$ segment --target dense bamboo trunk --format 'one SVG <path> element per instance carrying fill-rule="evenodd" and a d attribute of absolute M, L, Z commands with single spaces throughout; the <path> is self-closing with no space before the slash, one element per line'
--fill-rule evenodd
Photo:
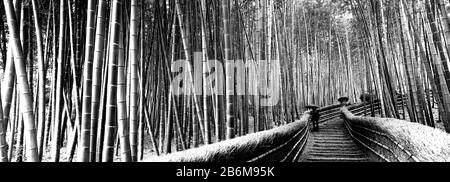
<path fill-rule="evenodd" d="M 230 1 L 222 1 L 222 11 L 224 27 L 224 46 L 225 58 L 224 56 L 225 64 L 225 86 L 226 92 L 225 90 L 226 98 L 226 138 L 227 140 L 231 139 L 235 137 L 235 118 L 233 115 L 233 110 L 234 104 L 232 100 L 234 93 L 233 79 L 234 65 L 233 66 L 234 61 L 232 59 L 231 38 L 230 29 L 231 31 L 230 16 Z"/>
<path fill-rule="evenodd" d="M 142 120 L 138 121 L 138 113 L 139 101 L 138 103 L 139 95 L 139 90 L 138 69 L 139 71 L 138 64 L 138 31 L 139 33 L 138 26 L 137 12 L 138 8 L 137 0 L 131 0 L 130 31 L 130 38 L 129 55 L 130 53 L 129 59 L 131 67 L 131 78 L 130 109 L 130 137 L 131 151 L 132 161 L 137 161 L 138 156 L 137 155 L 138 128 L 139 122 L 143 122 Z M 143 16 L 143 12 L 141 12 L 141 16 Z M 142 96 L 140 99 L 144 99 Z"/>
<path fill-rule="evenodd" d="M 54 112 L 55 111 L 53 130 L 52 141 L 52 160 L 55 162 L 59 162 L 60 158 L 60 148 L 61 138 L 60 134 L 62 121 L 62 113 L 61 109 L 63 104 L 62 98 L 62 94 L 63 90 L 62 87 L 64 56 L 65 21 L 64 10 L 64 0 L 60 0 L 60 17 L 59 22 L 60 20 L 59 29 L 59 43 L 58 56 L 56 82 L 56 94 L 55 96 L 56 100 Z"/>
<path fill-rule="evenodd" d="M 5 68 L 4 75 L 4 84 L 2 92 L 3 109 L 4 117 L 4 127 L 7 128 L 9 121 L 11 105 L 13 97 L 13 93 L 15 90 L 16 74 L 14 58 L 13 51 L 11 44 L 13 43 L 9 42 L 8 43 L 8 48 L 6 57 L 7 61 L 4 70 Z M 17 21 L 21 19 L 21 2 L 19 1 L 14 1 L 14 7 L 15 11 L 16 23 L 18 27 L 21 26 L 21 21 Z M 3 4 L 6 2 L 2 3 Z"/>
<path fill-rule="evenodd" d="M 446 9 L 446 5 L 443 0 L 433 0 L 431 1 L 437 4 L 437 7 L 440 11 L 441 23 L 443 31 L 443 33 L 445 36 L 447 45 L 447 49 L 450 48 L 450 21 L 448 16 L 448 12 Z M 450 53 L 448 50 L 447 53 L 450 57 Z M 447 74 L 446 79 L 449 79 L 448 75 Z M 448 72 L 448 68 L 446 71 Z"/>
<path fill-rule="evenodd" d="M 106 21 L 106 0 L 100 0 L 98 4 L 95 38 L 94 54 L 93 61 L 92 90 L 91 107 L 90 114 L 91 112 L 90 139 L 90 145 L 89 149 L 90 157 L 89 156 L 90 163 L 96 161 L 97 141 L 97 130 L 98 124 L 102 122 L 99 120 L 100 98 L 101 91 L 102 85 L 103 62 L 105 47 Z"/>
<path fill-rule="evenodd" d="M 0 162 L 7 162 L 9 161 L 8 154 L 8 144 L 6 140 L 6 132 L 7 128 L 5 126 L 4 128 L 4 123 L 3 110 L 1 109 L 0 110 Z M 0 101 L 0 109 L 1 107 L 2 105 L 1 99 Z M 1 92 L 1 87 L 0 90 Z"/>
<path fill-rule="evenodd" d="M 116 74 L 117 74 L 117 106 L 118 128 L 118 134 L 120 138 L 121 158 L 123 162 L 131 162 L 131 152 L 129 136 L 130 129 L 129 125 L 127 109 L 126 96 L 126 92 L 125 59 L 123 38 L 123 33 L 124 32 L 120 31 L 119 51 L 118 60 L 118 66 Z M 122 25 L 122 20 L 120 20 L 120 25 Z"/>
<path fill-rule="evenodd" d="M 37 113 L 38 117 L 38 146 L 39 146 L 38 150 L 39 156 L 42 156 L 42 142 L 43 136 L 42 138 L 41 132 L 43 135 L 43 128 L 45 124 L 45 94 L 46 72 L 44 62 L 44 55 L 43 50 L 42 35 L 40 27 L 40 23 L 38 13 L 38 9 L 37 5 L 36 0 L 32 0 L 33 11 L 35 30 L 36 34 L 37 52 L 39 75 L 39 88 L 38 95 L 39 93 L 38 100 L 38 109 Z"/>
<path fill-rule="evenodd" d="M 107 88 L 106 109 L 106 123 L 103 147 L 102 162 L 111 162 L 113 161 L 115 145 L 114 144 L 117 133 L 117 95 L 118 64 L 120 57 L 120 43 L 121 35 L 120 31 L 122 26 L 121 24 L 122 12 L 122 2 L 118 0 L 114 0 L 111 11 L 112 16 L 111 23 L 111 38 L 109 46 L 109 56 L 108 67 L 109 65 Z"/>
<path fill-rule="evenodd" d="M 95 39 L 95 26 L 96 14 L 95 9 L 96 5 L 96 1 L 92 0 L 88 0 L 88 12 L 86 32 L 85 59 L 83 86 L 83 95 L 82 112 L 83 114 L 81 122 L 81 137 L 79 151 L 79 162 L 88 162 L 89 160 L 90 143 L 91 125 L 91 112 L 92 88 L 93 66 L 94 53 Z"/>
<path fill-rule="evenodd" d="M 8 25 L 11 35 L 12 49 L 14 53 L 14 63 L 17 74 L 18 90 L 20 90 L 20 95 L 22 99 L 21 110 L 24 121 L 25 129 L 25 133 L 27 141 L 26 146 L 26 153 L 27 161 L 34 162 L 39 162 L 36 134 L 36 129 L 34 121 L 33 103 L 27 78 L 27 73 L 25 63 L 25 59 L 23 53 L 22 47 L 18 33 L 18 29 L 17 22 L 15 17 L 13 5 L 11 0 L 4 0 L 5 11 L 7 18 Z"/>
<path fill-rule="evenodd" d="M 202 44 L 202 76 L 203 84 L 202 88 L 203 96 L 203 117 L 205 132 L 205 141 L 206 145 L 211 143 L 209 118 L 208 117 L 208 98 L 207 93 L 209 88 L 207 87 L 208 83 L 207 76 L 206 77 L 208 69 L 209 71 L 208 50 L 206 36 L 206 24 L 207 12 L 206 14 L 207 8 L 206 2 L 205 0 L 201 0 L 201 32 L 202 36 L 201 40 Z"/>

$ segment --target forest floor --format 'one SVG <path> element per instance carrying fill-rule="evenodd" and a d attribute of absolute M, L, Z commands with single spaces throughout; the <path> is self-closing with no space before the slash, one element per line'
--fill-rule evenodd
<path fill-rule="evenodd" d="M 431 111 L 433 111 L 433 118 L 435 119 L 436 127 L 436 128 L 441 130 L 444 131 L 445 131 L 444 125 L 443 122 L 442 123 L 439 119 L 439 112 L 437 108 L 435 108 Z"/>
<path fill-rule="evenodd" d="M 149 136 L 146 136 L 144 139 L 144 159 L 156 156 L 151 140 Z M 69 162 L 69 152 L 67 146 L 65 142 L 64 145 L 61 149 L 60 158 L 60 162 Z M 43 157 L 42 162 L 50 162 L 52 161 L 51 154 L 51 147 L 48 147 L 45 152 Z M 114 162 L 119 162 L 121 161 L 120 152 L 119 150 L 114 157 Z M 73 162 L 76 162 L 77 160 L 77 151 L 75 151 L 75 156 L 74 154 Z"/>
<path fill-rule="evenodd" d="M 156 156 L 156 154 L 152 144 L 151 140 L 149 136 L 146 136 L 144 139 L 144 159 L 145 159 Z M 64 143 L 64 147 L 61 148 L 61 151 L 60 162 L 69 162 L 69 152 L 66 143 Z M 50 162 L 52 161 L 51 154 L 51 147 L 48 147 L 42 158 L 42 162 Z M 119 155 L 114 155 L 114 162 L 119 162 L 121 161 L 120 152 L 121 151 L 115 153 Z M 77 160 L 77 151 L 75 151 L 75 156 L 74 154 L 73 162 L 76 162 Z"/>
<path fill-rule="evenodd" d="M 444 124 L 443 123 L 439 118 L 439 112 L 437 108 L 432 108 L 433 116 L 434 121 L 436 126 L 434 127 L 437 129 L 439 129 L 445 132 Z M 406 112 L 405 119 L 406 121 L 410 121 L 410 118 L 408 112 Z M 400 108 L 400 114 L 402 114 L 402 110 Z"/>

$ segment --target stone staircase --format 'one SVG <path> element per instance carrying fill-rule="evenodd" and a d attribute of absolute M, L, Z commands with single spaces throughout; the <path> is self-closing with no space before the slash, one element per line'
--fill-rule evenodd
<path fill-rule="evenodd" d="M 333 120 L 325 123 L 321 125 L 319 131 L 311 131 L 308 141 L 302 155 L 299 160 L 301 162 L 367 162 L 369 161 L 367 157 L 363 151 L 355 144 L 353 140 L 350 136 L 344 125 L 344 121 L 340 118 L 337 118 Z"/>

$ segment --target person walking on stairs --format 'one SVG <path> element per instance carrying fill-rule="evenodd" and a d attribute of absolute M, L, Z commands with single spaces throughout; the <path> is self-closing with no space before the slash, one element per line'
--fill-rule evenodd
<path fill-rule="evenodd" d="M 310 122 L 312 122 L 313 126 L 313 131 L 318 131 L 319 129 L 319 124 L 320 114 L 318 110 L 317 110 L 319 107 L 315 105 L 308 105 L 310 106 L 306 106 L 306 108 L 311 110 L 310 113 L 311 115 Z"/>

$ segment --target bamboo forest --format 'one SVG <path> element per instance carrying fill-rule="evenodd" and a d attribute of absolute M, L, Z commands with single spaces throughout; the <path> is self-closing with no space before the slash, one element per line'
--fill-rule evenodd
<path fill-rule="evenodd" d="M 360 131 L 353 120 L 351 114 L 342 103 L 343 96 L 350 112 L 379 120 L 390 117 L 387 135 L 401 145 L 410 131 L 395 135 L 402 129 L 414 128 L 424 133 L 421 137 L 430 140 L 436 136 L 443 146 L 438 153 L 450 154 L 450 47 L 450 5 L 448 0 L 23 0 L 3 0 L 0 6 L 0 162 L 139 162 L 174 155 L 183 155 L 182 151 L 204 151 L 212 156 L 218 146 L 239 145 L 232 142 L 259 140 L 267 134 L 271 144 L 247 144 L 243 147 L 229 150 L 213 158 L 253 161 L 269 156 L 255 145 L 271 146 L 279 152 L 288 151 L 283 160 L 290 160 L 290 153 L 297 153 L 293 160 L 307 151 L 313 137 L 322 137 L 342 126 L 331 122 L 332 118 L 344 118 L 343 130 L 362 148 L 371 148 L 368 142 L 376 140 L 384 141 L 366 131 Z M 309 119 L 310 108 L 319 108 L 321 115 L 319 133 L 307 133 L 304 140 L 295 124 Z M 412 150 L 410 158 L 421 160 L 421 153 L 414 151 L 413 142 L 406 142 L 402 150 Z M 282 139 L 276 131 L 292 129 L 297 134 Z M 339 103 L 341 100 L 342 111 L 327 109 Z M 383 133 L 382 121 L 372 132 Z M 370 150 L 379 155 L 385 154 L 377 149 Z M 333 154 L 335 160 L 344 154 Z M 287 145 L 275 144 L 279 140 Z M 320 155 L 331 154 L 322 151 Z M 350 155 L 363 155 L 358 152 Z"/>

